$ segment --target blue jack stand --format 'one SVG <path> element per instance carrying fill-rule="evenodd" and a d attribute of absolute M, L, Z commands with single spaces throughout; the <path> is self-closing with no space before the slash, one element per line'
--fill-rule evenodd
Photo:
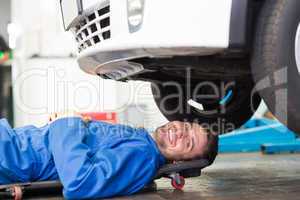
<path fill-rule="evenodd" d="M 219 145 L 219 153 L 229 153 L 252 152 L 257 152 L 261 151 L 266 154 L 285 153 L 293 153 L 300 152 L 300 139 L 297 139 L 297 136 L 283 125 L 273 120 L 263 119 L 253 119 L 246 123 L 242 129 L 235 131 L 231 133 L 220 136 Z"/>

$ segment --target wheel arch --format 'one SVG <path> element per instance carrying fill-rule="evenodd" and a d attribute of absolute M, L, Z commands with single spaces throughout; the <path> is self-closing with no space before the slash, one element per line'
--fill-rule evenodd
<path fill-rule="evenodd" d="M 255 29 L 260 10 L 262 7 L 265 0 L 232 0 L 232 5 L 231 16 L 230 27 L 229 44 L 228 53 L 249 53 L 252 47 L 252 43 L 255 35 Z"/>

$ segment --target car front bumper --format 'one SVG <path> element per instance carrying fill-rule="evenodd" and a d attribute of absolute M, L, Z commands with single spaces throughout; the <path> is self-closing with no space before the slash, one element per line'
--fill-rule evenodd
<path fill-rule="evenodd" d="M 105 27 L 105 31 L 110 31 L 110 37 L 99 41 L 93 41 L 93 34 L 86 25 L 87 32 L 90 36 L 86 37 L 82 36 L 83 40 L 76 38 L 81 42 L 79 47 L 80 51 L 78 58 L 79 65 L 87 73 L 100 75 L 112 73 L 124 65 L 128 65 L 128 61 L 135 58 L 150 57 L 168 57 L 184 55 L 212 55 L 223 51 L 228 48 L 229 44 L 230 24 L 232 0 L 191 0 L 187 1 L 179 0 L 166 0 L 162 1 L 158 0 L 144 1 L 143 16 L 142 23 L 136 30 L 132 31 L 128 22 L 128 4 L 127 0 L 112 0 L 108 1 L 104 0 L 85 0 L 83 4 L 85 18 L 94 13 L 102 7 L 109 5 L 110 11 L 106 16 L 110 18 L 109 26 Z M 78 31 L 76 36 L 78 37 Z"/>

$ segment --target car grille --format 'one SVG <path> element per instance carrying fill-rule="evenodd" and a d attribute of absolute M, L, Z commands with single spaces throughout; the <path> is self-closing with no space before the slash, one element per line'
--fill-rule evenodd
<path fill-rule="evenodd" d="M 75 34 L 76 40 L 78 44 L 78 48 L 79 52 L 98 43 L 102 41 L 107 40 L 111 38 L 110 21 L 110 6 L 108 0 L 106 3 L 102 5 L 99 9 L 97 9 L 92 13 L 88 15 L 82 20 L 80 22 L 78 26 L 76 26 L 75 30 Z"/>

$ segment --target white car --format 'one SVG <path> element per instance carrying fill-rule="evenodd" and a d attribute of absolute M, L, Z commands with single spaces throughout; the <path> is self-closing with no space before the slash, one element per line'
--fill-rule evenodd
<path fill-rule="evenodd" d="M 219 132 L 227 132 L 240 126 L 248 120 L 256 109 L 262 97 L 276 117 L 288 126 L 293 131 L 300 132 L 300 59 L 300 0 L 294 0 L 147 0 L 60 0 L 65 29 L 74 32 L 78 47 L 78 61 L 80 66 L 85 72 L 106 78 L 123 81 L 129 80 L 142 80 L 151 81 L 155 99 L 162 113 L 170 120 L 183 120 L 194 121 L 211 126 Z M 259 90 L 259 95 L 253 89 Z"/>

